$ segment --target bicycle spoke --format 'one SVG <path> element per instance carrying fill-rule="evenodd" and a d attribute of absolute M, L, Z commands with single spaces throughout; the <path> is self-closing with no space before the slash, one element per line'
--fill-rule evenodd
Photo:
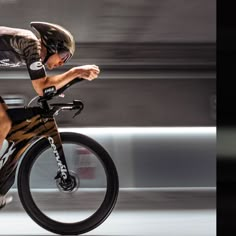
<path fill-rule="evenodd" d="M 73 223 L 84 220 L 94 214 L 101 205 L 105 197 L 107 185 L 105 171 L 97 156 L 90 150 L 82 145 L 74 144 L 63 144 L 63 147 L 67 164 L 70 172 L 76 179 L 76 187 L 74 192 L 66 192 L 62 190 L 55 179 L 57 172 L 57 163 L 54 155 L 51 149 L 48 149 L 41 153 L 33 167 L 30 174 L 30 186 L 33 199 L 37 207 L 48 217 L 56 221 L 67 223 Z"/>

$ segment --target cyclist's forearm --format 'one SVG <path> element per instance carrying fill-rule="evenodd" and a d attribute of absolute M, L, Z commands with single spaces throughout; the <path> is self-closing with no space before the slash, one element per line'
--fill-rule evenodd
<path fill-rule="evenodd" d="M 62 74 L 50 76 L 46 77 L 46 78 L 44 82 L 44 88 L 52 86 L 55 86 L 57 90 L 58 89 L 59 89 L 74 79 L 79 76 L 79 72 L 74 70 L 73 68 Z"/>
<path fill-rule="evenodd" d="M 32 82 L 35 90 L 41 97 L 43 94 L 43 89 L 47 88 L 48 87 L 55 86 L 57 90 L 58 89 L 59 89 L 80 75 L 78 70 L 74 70 L 73 68 L 62 74 L 50 76 L 36 80 L 33 80 Z"/>
<path fill-rule="evenodd" d="M 98 77 L 98 75 L 100 71 L 99 67 L 95 65 L 83 65 L 85 66 L 80 66 L 72 68 L 66 72 L 62 74 L 51 76 L 47 76 L 47 77 L 35 80 L 32 80 L 33 86 L 36 92 L 41 96 L 43 95 L 43 89 L 51 86 L 55 86 L 57 90 L 58 89 L 59 89 L 77 77 L 85 79 L 90 81 Z"/>

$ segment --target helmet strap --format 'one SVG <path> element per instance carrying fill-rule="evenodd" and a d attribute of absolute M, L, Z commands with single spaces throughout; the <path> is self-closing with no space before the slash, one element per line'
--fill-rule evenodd
<path fill-rule="evenodd" d="M 48 62 L 49 57 L 53 55 L 54 53 L 50 51 L 50 49 L 48 47 L 44 45 L 46 47 L 47 51 L 47 53 L 43 61 L 43 64 L 46 64 L 47 60 Z"/>

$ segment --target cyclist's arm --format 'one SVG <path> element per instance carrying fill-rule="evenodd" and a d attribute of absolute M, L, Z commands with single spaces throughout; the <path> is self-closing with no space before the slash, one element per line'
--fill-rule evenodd
<path fill-rule="evenodd" d="M 51 76 L 47 76 L 45 68 L 43 64 L 40 57 L 41 47 L 40 43 L 32 32 L 31 32 L 26 35 L 19 37 L 15 38 L 17 48 L 15 49 L 21 51 L 25 59 L 25 62 L 35 91 L 41 96 L 43 95 L 43 89 L 51 86 L 55 86 L 57 90 L 62 87 L 69 82 L 75 78 L 78 77 L 86 79 L 91 80 L 95 79 L 99 73 L 99 68 L 95 65 L 88 65 L 75 67 L 62 74 Z"/>
<path fill-rule="evenodd" d="M 84 66 L 74 67 L 66 72 L 58 75 L 48 76 L 34 80 L 32 80 L 32 83 L 35 90 L 38 94 L 38 95 L 42 96 L 43 94 L 43 89 L 51 86 L 55 86 L 57 90 L 58 89 L 59 89 L 74 79 L 78 77 L 89 80 L 93 80 L 93 79 L 97 78 L 98 75 L 100 71 L 98 67 L 95 65 L 86 65 Z"/>

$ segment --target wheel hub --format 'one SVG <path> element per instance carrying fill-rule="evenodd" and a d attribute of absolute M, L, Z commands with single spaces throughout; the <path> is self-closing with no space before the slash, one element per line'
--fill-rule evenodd
<path fill-rule="evenodd" d="M 56 180 L 56 184 L 58 188 L 61 192 L 67 193 L 71 193 L 77 191 L 80 186 L 80 182 L 78 176 L 74 172 L 70 171 L 69 173 L 70 177 L 68 180 L 65 180 L 61 177 L 57 178 Z"/>

